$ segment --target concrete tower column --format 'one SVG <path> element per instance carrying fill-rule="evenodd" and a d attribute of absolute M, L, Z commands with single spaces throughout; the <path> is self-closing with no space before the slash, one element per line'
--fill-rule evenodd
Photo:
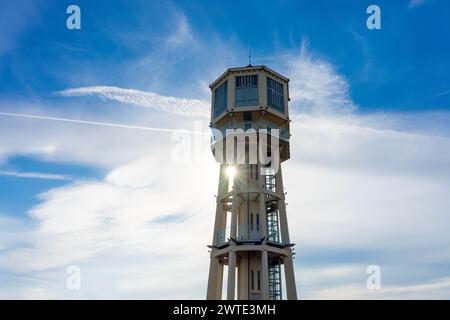
<path fill-rule="evenodd" d="M 287 295 L 287 299 L 290 300 L 297 300 L 297 296 L 295 279 L 292 254 L 290 256 L 283 258 L 285 275 L 285 282 Z"/>
<path fill-rule="evenodd" d="M 222 199 L 225 195 L 228 184 L 225 178 L 225 166 L 221 165 L 220 167 L 218 192 L 216 198 L 216 205 L 215 222 L 213 236 L 213 246 L 218 246 L 218 236 L 220 231 L 224 230 L 226 221 L 224 206 Z M 223 265 L 220 263 L 218 258 L 213 257 L 213 254 L 216 249 L 213 248 L 211 251 L 211 257 L 208 281 L 207 292 L 207 299 L 221 299 L 222 294 L 223 272 Z"/>
<path fill-rule="evenodd" d="M 218 300 L 222 299 L 223 280 L 223 271 L 224 265 L 221 263 L 220 263 L 219 259 L 217 259 L 219 263 L 218 269 L 217 271 L 217 275 L 216 284 L 217 282 L 216 289 L 216 298 L 214 299 Z"/>
<path fill-rule="evenodd" d="M 236 269 L 236 253 L 232 250 L 235 245 L 231 240 L 229 255 L 228 253 L 229 260 L 228 258 L 228 273 L 227 296 L 227 300 L 234 300 L 235 298 Z M 238 185 L 234 180 L 233 184 L 232 201 L 230 236 L 232 239 L 236 239 L 237 233 L 237 225 L 238 203 L 238 198 L 237 193 Z"/>
<path fill-rule="evenodd" d="M 290 244 L 290 238 L 287 219 L 285 199 L 283 181 L 282 175 L 281 166 L 280 166 L 275 178 L 276 178 L 276 191 L 282 196 L 280 200 L 278 200 L 278 204 L 280 224 L 281 234 L 283 244 Z M 295 278 L 293 262 L 292 253 L 288 256 L 283 258 L 284 269 L 285 273 L 285 282 L 287 297 L 288 300 L 296 300 L 297 296 Z"/>
<path fill-rule="evenodd" d="M 219 232 L 224 230 L 225 225 L 226 221 L 226 211 L 224 210 L 224 206 L 218 195 L 217 200 L 216 208 L 215 221 L 213 238 L 213 242 L 212 240 L 213 245 L 217 245 L 218 243 L 218 238 Z"/>
<path fill-rule="evenodd" d="M 215 257 L 211 257 L 209 275 L 208 282 L 207 295 L 207 299 L 210 300 L 217 300 L 221 298 L 222 282 L 222 273 L 223 267 L 224 266 L 219 263 L 219 259 Z"/>
<path fill-rule="evenodd" d="M 240 300 L 248 300 L 248 292 L 249 288 L 248 287 L 249 281 L 248 274 L 249 264 L 248 257 L 247 253 L 244 253 L 239 256 L 238 275 L 238 288 L 237 292 L 238 294 L 237 299 Z"/>
<path fill-rule="evenodd" d="M 231 219 L 230 224 L 231 222 L 230 229 L 230 237 L 234 239 L 236 239 L 237 231 L 237 224 L 238 204 L 237 187 L 236 183 L 233 183 L 232 198 L 232 202 Z"/>
<path fill-rule="evenodd" d="M 279 216 L 280 226 L 282 241 L 285 245 L 290 243 L 290 238 L 289 234 L 287 217 L 286 210 L 285 197 L 284 192 L 282 175 L 281 166 L 279 166 L 278 171 L 275 176 L 276 186 L 276 192 L 281 195 L 281 199 L 278 200 L 278 204 Z"/>
<path fill-rule="evenodd" d="M 263 237 L 267 240 L 267 216 L 266 211 L 265 194 L 263 189 L 259 196 L 259 205 L 260 223 L 261 233 Z"/>
<path fill-rule="evenodd" d="M 235 293 L 236 273 L 236 254 L 234 251 L 230 251 L 228 255 L 228 273 L 227 294 L 227 300 L 234 300 L 235 298 Z"/>
<path fill-rule="evenodd" d="M 264 248 L 261 253 L 261 291 L 262 295 L 261 296 L 263 300 L 268 300 L 269 298 L 269 282 L 268 261 L 268 253 L 266 248 Z"/>

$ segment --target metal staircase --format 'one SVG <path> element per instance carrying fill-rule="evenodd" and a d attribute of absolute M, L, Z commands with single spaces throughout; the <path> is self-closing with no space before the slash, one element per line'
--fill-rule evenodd
<path fill-rule="evenodd" d="M 269 195 L 266 200 L 267 229 L 267 240 L 271 242 L 281 243 L 279 224 L 279 212 L 277 200 L 270 200 Z M 269 277 L 269 300 L 282 300 L 281 271 L 281 265 L 279 257 L 276 258 L 269 258 L 268 263 L 269 271 L 268 269 Z M 265 178 L 265 185 L 266 189 L 272 192 L 276 192 L 276 181 L 274 172 L 267 167 Z"/>
<path fill-rule="evenodd" d="M 267 236 L 268 236 L 267 240 L 272 242 L 281 243 L 279 228 L 278 213 L 278 205 L 276 200 L 271 200 L 273 201 L 269 201 L 266 205 L 267 221 Z"/>
<path fill-rule="evenodd" d="M 269 261 L 269 299 L 272 300 L 282 300 L 282 296 L 281 275 L 281 267 L 279 258 L 270 258 Z"/>

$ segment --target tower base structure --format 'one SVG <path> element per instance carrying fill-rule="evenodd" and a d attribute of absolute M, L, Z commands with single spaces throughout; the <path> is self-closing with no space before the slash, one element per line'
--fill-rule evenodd
<path fill-rule="evenodd" d="M 285 281 L 287 299 L 297 299 L 293 262 L 292 242 L 290 244 L 282 179 L 281 167 L 275 175 L 268 170 L 265 175 L 260 175 L 261 165 L 238 165 L 234 166 L 237 172 L 231 188 L 230 179 L 226 174 L 229 165 L 222 164 L 220 169 L 219 188 L 217 200 L 213 245 L 211 247 L 210 265 L 207 294 L 207 299 L 222 299 L 224 271 L 227 275 L 226 300 L 279 300 L 283 298 L 282 293 L 283 273 Z"/>

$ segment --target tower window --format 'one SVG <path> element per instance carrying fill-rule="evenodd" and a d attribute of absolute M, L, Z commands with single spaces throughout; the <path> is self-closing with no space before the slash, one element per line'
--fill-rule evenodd
<path fill-rule="evenodd" d="M 227 106 L 227 81 L 225 81 L 225 82 L 215 89 L 214 100 L 214 115 L 215 117 L 220 115 L 221 114 L 226 110 Z"/>
<path fill-rule="evenodd" d="M 251 290 L 254 290 L 254 271 L 252 270 L 251 269 L 250 274 Z"/>
<path fill-rule="evenodd" d="M 267 97 L 268 105 L 272 108 L 280 112 L 284 113 L 284 97 L 283 84 L 280 83 L 272 79 L 268 78 L 267 79 Z"/>
<path fill-rule="evenodd" d="M 257 274 L 257 289 L 258 291 L 261 290 L 261 279 L 260 272 L 258 269 Z"/>
<path fill-rule="evenodd" d="M 243 116 L 244 122 L 244 130 L 247 130 L 251 128 L 252 126 L 252 113 L 250 112 L 244 112 Z"/>
<path fill-rule="evenodd" d="M 258 79 L 257 75 L 250 75 L 248 76 L 237 76 L 236 79 L 235 102 L 235 106 L 254 106 L 258 104 Z"/>

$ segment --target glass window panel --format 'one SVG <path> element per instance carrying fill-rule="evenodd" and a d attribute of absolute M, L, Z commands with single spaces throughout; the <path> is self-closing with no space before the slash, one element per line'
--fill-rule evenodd
<path fill-rule="evenodd" d="M 283 84 L 280 83 L 270 78 L 267 78 L 267 97 L 268 105 L 272 108 L 278 111 L 283 113 L 285 112 L 284 107 L 284 95 Z"/>
<path fill-rule="evenodd" d="M 235 103 L 236 106 L 253 106 L 258 105 L 258 79 L 257 75 L 250 75 L 248 76 L 240 76 L 236 77 Z"/>
<path fill-rule="evenodd" d="M 227 81 L 226 81 L 221 85 L 215 89 L 214 110 L 214 116 L 216 117 L 226 111 L 227 105 Z"/>

